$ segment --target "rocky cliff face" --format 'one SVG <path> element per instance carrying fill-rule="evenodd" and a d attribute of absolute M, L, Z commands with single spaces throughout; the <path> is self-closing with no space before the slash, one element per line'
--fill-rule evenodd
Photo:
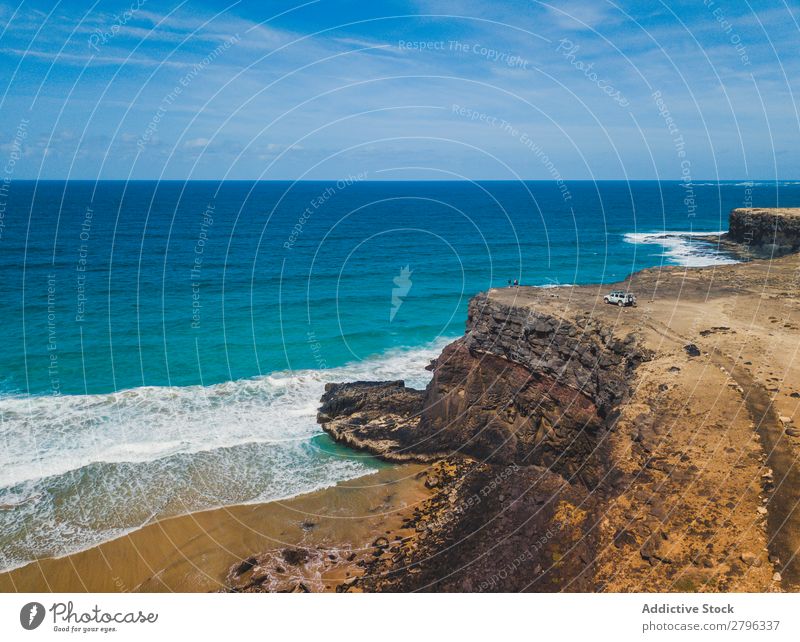
<path fill-rule="evenodd" d="M 455 464 L 446 460 L 434 466 L 435 483 L 442 489 L 413 513 L 406 525 L 418 535 L 396 541 L 384 554 L 369 562 L 366 573 L 345 586 L 372 592 L 379 591 L 514 592 L 593 591 L 593 563 L 596 553 L 596 500 L 581 486 L 568 483 L 560 476 L 539 466 L 495 465 L 463 459 Z"/>
<path fill-rule="evenodd" d="M 536 464 L 550 468 L 572 481 L 577 480 L 592 488 L 603 474 L 603 441 L 614 408 L 626 396 L 631 370 L 648 355 L 638 347 L 634 335 L 616 339 L 611 328 L 584 315 L 568 320 L 526 307 L 504 304 L 480 294 L 471 300 L 465 337 L 447 347 L 435 364 L 433 380 L 427 389 L 418 431 L 427 451 L 459 450 L 482 460 L 497 463 Z"/>
<path fill-rule="evenodd" d="M 458 453 L 494 464 L 540 465 L 591 488 L 604 476 L 604 437 L 610 426 L 614 408 L 626 396 L 631 370 L 647 356 L 632 335 L 617 339 L 610 328 L 586 315 L 567 320 L 525 307 L 504 304 L 480 294 L 470 302 L 466 336 L 447 346 L 433 365 L 434 377 L 424 393 L 403 387 L 402 382 L 337 384 L 328 386 L 318 418 L 324 429 L 337 441 L 366 450 L 392 461 L 429 460 Z"/>
<path fill-rule="evenodd" d="M 486 294 L 471 299 L 466 335 L 448 346 L 432 365 L 433 379 L 425 391 L 408 390 L 402 382 L 360 382 L 328 385 L 317 420 L 335 440 L 393 461 L 454 461 L 460 472 L 444 485 L 438 477 L 431 484 L 444 488 L 416 515 L 413 527 L 420 537 L 392 548 L 393 557 L 378 556 L 357 584 L 364 590 L 591 590 L 596 501 L 612 490 L 617 475 L 611 468 L 606 445 L 618 405 L 626 398 L 633 368 L 650 357 L 633 334 L 616 337 L 612 326 L 583 313 L 563 318 L 554 311 L 540 312 L 534 306 L 510 304 Z"/>
<path fill-rule="evenodd" d="M 741 208 L 730 211 L 728 239 L 747 247 L 754 255 L 768 257 L 785 255 L 800 250 L 800 208 L 772 208 L 768 209 L 752 208 Z"/>

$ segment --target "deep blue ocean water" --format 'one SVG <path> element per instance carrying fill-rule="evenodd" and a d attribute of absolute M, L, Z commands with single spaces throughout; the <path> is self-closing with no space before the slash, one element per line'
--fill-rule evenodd
<path fill-rule="evenodd" d="M 405 378 L 410 384 L 424 385 L 430 374 L 423 368 L 448 340 L 463 333 L 467 302 L 474 293 L 517 279 L 521 284 L 545 286 L 616 281 L 641 268 L 665 264 L 706 265 L 731 261 L 690 234 L 726 230 L 729 209 L 737 206 L 800 206 L 800 183 L 569 182 L 561 186 L 550 182 L 374 182 L 355 179 L 337 182 L 14 182 L 0 205 L 0 302 L 4 332 L 0 355 L 0 567 L 12 567 L 43 555 L 60 555 L 113 537 L 155 518 L 220 505 L 286 497 L 369 472 L 379 464 L 333 447 L 314 423 L 315 408 L 325 382 L 361 378 Z"/>

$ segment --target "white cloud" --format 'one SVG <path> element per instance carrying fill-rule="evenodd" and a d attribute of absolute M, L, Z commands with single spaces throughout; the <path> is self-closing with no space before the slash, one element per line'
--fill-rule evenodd
<path fill-rule="evenodd" d="M 594 29 L 605 23 L 614 21 L 618 18 L 612 6 L 605 0 L 552 0 L 548 3 L 541 3 L 547 10 L 549 15 L 557 26 L 572 30 L 584 30 L 588 27 Z"/>
<path fill-rule="evenodd" d="M 207 146 L 210 142 L 209 138 L 199 137 L 197 138 L 190 139 L 184 142 L 184 148 L 190 149 L 203 148 Z"/>

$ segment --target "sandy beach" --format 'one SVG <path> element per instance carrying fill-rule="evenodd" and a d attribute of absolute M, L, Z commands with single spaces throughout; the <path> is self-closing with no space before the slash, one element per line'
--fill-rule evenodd
<path fill-rule="evenodd" d="M 226 588 L 226 577 L 231 567 L 254 553 L 300 546 L 362 552 L 377 535 L 397 528 L 403 512 L 431 495 L 419 474 L 426 469 L 423 465 L 410 464 L 385 468 L 374 474 L 287 500 L 254 505 L 234 506 L 172 518 L 150 524 L 126 536 L 63 558 L 41 560 L 0 576 L 0 592 L 73 592 L 176 591 L 180 592 L 215 591 Z M 331 589 L 353 571 L 343 567 L 323 578 L 312 574 L 305 581 L 316 590 Z"/>

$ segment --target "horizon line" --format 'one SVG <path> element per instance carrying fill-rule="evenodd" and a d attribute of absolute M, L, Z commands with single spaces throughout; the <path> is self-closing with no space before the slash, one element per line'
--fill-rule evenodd
<path fill-rule="evenodd" d="M 356 183 L 416 183 L 420 182 L 439 183 L 487 183 L 492 182 L 501 183 L 574 183 L 578 182 L 591 183 L 613 182 L 630 183 L 644 182 L 681 183 L 688 185 L 696 185 L 700 183 L 724 183 L 728 182 L 747 183 L 761 183 L 800 182 L 800 178 L 699 178 L 688 182 L 681 179 L 647 178 L 628 179 L 622 178 L 582 179 L 460 179 L 377 179 L 363 178 L 352 181 Z M 355 178 L 349 176 L 341 177 L 310 179 L 211 178 L 137 178 L 133 179 L 117 178 L 12 178 L 9 183 L 40 182 L 123 182 L 127 183 L 148 182 L 230 182 L 293 183 L 336 182 Z"/>

